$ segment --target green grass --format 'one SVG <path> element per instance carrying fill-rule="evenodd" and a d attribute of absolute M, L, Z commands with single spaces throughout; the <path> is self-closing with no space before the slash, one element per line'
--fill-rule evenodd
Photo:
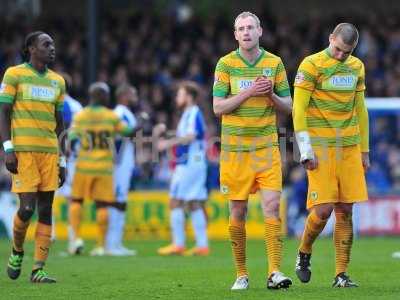
<path fill-rule="evenodd" d="M 47 269 L 50 274 L 58 279 L 58 283 L 53 285 L 32 285 L 28 280 L 32 263 L 32 243 L 28 243 L 21 277 L 16 281 L 9 280 L 5 273 L 5 267 L 9 252 L 9 244 L 5 241 L 0 241 L 0 251 L 4 268 L 0 280 L 0 299 L 158 299 L 275 299 L 320 299 L 400 299 L 400 281 L 399 277 L 400 261 L 391 258 L 392 251 L 400 249 L 399 239 L 391 238 L 365 238 L 355 241 L 349 274 L 361 286 L 356 289 L 331 289 L 334 270 L 333 247 L 331 239 L 320 239 L 315 245 L 312 263 L 313 276 L 310 284 L 301 284 L 294 275 L 294 268 L 297 240 L 286 240 L 284 259 L 282 270 L 294 279 L 294 284 L 288 291 L 270 291 L 265 288 L 266 260 L 262 241 L 248 241 L 248 261 L 251 288 L 247 291 L 231 292 L 230 287 L 235 279 L 229 242 L 212 242 L 212 255 L 206 258 L 192 257 L 160 257 L 156 255 L 156 249 L 165 243 L 159 242 L 136 242 L 128 245 L 136 248 L 140 254 L 136 257 L 127 258 L 105 257 L 62 257 L 59 253 L 65 250 L 65 242 L 56 242 L 52 247 Z"/>

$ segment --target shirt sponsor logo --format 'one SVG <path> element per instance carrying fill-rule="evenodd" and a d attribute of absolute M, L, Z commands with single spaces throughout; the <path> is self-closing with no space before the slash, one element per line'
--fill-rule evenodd
<path fill-rule="evenodd" d="M 333 76 L 329 79 L 330 83 L 333 87 L 340 88 L 351 88 L 354 86 L 355 82 L 355 76 L 353 75 L 344 75 L 346 76 L 340 75 L 337 75 Z"/>
<path fill-rule="evenodd" d="M 238 80 L 238 89 L 241 91 L 249 89 L 253 84 L 253 80 L 247 79 L 240 79 L 242 80 Z"/>
<path fill-rule="evenodd" d="M 30 94 L 33 99 L 36 99 L 44 101 L 52 102 L 54 101 L 56 97 L 56 93 L 55 89 L 47 87 L 39 86 L 31 86 L 30 89 Z"/>
<path fill-rule="evenodd" d="M 303 82 L 305 79 L 305 74 L 304 76 L 303 72 L 299 71 L 296 75 L 295 80 L 295 84 L 299 84 Z"/>

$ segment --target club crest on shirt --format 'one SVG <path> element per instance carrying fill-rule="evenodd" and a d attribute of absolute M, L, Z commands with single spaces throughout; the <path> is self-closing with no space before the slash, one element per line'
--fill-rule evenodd
<path fill-rule="evenodd" d="M 221 185 L 220 188 L 220 192 L 225 195 L 226 194 L 228 194 L 229 190 L 229 188 L 225 185 Z"/>
<path fill-rule="evenodd" d="M 318 199 L 318 193 L 316 191 L 312 191 L 311 193 L 310 191 L 310 197 L 312 201 L 314 201 Z"/>
<path fill-rule="evenodd" d="M 51 85 L 55 88 L 59 87 L 58 86 L 58 84 L 57 80 L 51 80 Z"/>
<path fill-rule="evenodd" d="M 305 79 L 305 74 L 304 76 L 303 72 L 299 71 L 296 75 L 295 79 L 295 83 L 298 84 L 302 83 Z"/>
<path fill-rule="evenodd" d="M 21 186 L 21 181 L 18 179 L 16 179 L 15 182 L 15 186 L 18 188 L 22 187 Z"/>
<path fill-rule="evenodd" d="M 264 69 L 263 70 L 263 75 L 268 77 L 272 76 L 272 69 L 270 68 L 266 68 Z"/>

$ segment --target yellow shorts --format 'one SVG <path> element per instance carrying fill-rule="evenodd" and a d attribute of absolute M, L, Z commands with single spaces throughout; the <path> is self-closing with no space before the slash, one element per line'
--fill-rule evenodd
<path fill-rule="evenodd" d="M 92 175 L 76 172 L 73 179 L 72 188 L 72 199 L 86 199 L 102 201 L 109 202 L 114 202 L 115 198 L 114 194 L 113 179 L 112 175 Z"/>
<path fill-rule="evenodd" d="M 59 173 L 58 162 L 58 154 L 51 153 L 31 152 L 16 152 L 18 163 L 18 174 L 12 174 L 12 192 L 17 193 L 23 193 L 43 191 L 44 192 L 57 190 L 59 181 L 58 177 Z"/>
<path fill-rule="evenodd" d="M 220 162 L 220 190 L 227 200 L 247 200 L 250 194 L 255 192 L 260 189 L 264 189 L 276 191 L 281 191 L 282 187 L 282 173 L 280 152 L 278 147 L 271 147 L 251 152 L 233 152 L 221 151 Z"/>
<path fill-rule="evenodd" d="M 319 147 L 313 148 L 318 159 L 318 165 L 317 169 L 311 171 L 307 171 L 309 185 L 308 189 L 307 204 L 308 209 L 315 205 L 327 203 L 350 203 L 367 201 L 368 197 L 364 170 L 362 165 L 361 152 L 359 145 L 340 148 L 332 147 L 323 148 Z"/>

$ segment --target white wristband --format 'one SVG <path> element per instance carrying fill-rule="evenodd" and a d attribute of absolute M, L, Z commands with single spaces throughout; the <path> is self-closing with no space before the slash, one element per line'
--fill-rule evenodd
<path fill-rule="evenodd" d="M 313 151 L 311 142 L 310 137 L 307 131 L 300 131 L 295 133 L 296 138 L 298 145 L 300 153 L 300 162 L 302 163 L 307 160 L 310 159 L 314 159 L 314 153 Z"/>
<path fill-rule="evenodd" d="M 14 151 L 14 147 L 12 141 L 10 140 L 8 140 L 4 142 L 3 145 L 4 150 L 7 154 L 7 152 L 11 152 Z"/>
<path fill-rule="evenodd" d="M 59 159 L 59 167 L 66 168 L 66 157 L 64 156 L 60 156 Z"/>

